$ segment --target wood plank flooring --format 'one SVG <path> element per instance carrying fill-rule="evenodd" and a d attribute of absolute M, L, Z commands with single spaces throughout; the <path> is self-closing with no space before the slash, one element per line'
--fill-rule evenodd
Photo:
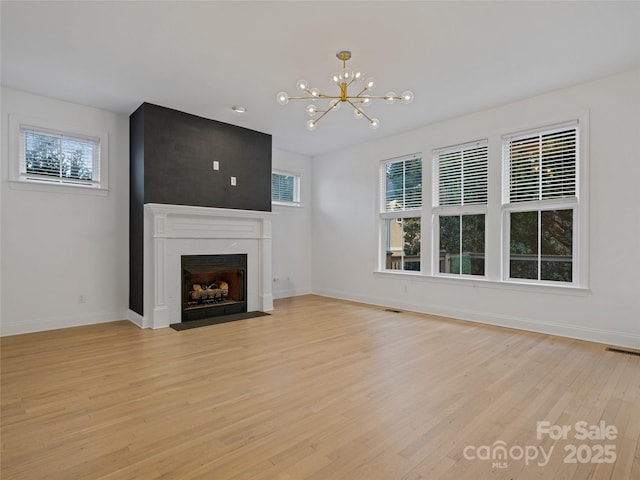
<path fill-rule="evenodd" d="M 273 315 L 178 332 L 171 329 L 141 330 L 126 321 L 2 338 L 1 479 L 67 480 L 182 479 L 264 480 L 577 479 L 640 479 L 640 357 L 606 351 L 603 345 L 411 313 L 394 313 L 381 308 L 315 296 L 278 300 Z M 618 429 L 614 440 L 577 440 L 575 426 L 580 420 L 596 426 L 602 421 Z M 565 441 L 536 436 L 538 421 L 573 428 Z M 541 448 L 552 453 L 542 466 Z M 505 447 L 506 457 L 491 458 Z M 602 456 L 606 444 L 609 456 Z"/>

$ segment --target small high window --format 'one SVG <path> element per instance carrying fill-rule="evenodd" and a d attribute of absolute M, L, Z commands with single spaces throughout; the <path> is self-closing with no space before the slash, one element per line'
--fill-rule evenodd
<path fill-rule="evenodd" d="M 11 124 L 12 134 L 12 157 L 11 180 L 21 182 L 44 185 L 53 185 L 102 189 L 107 189 L 107 134 L 57 129 L 39 122 L 25 122 L 12 118 Z"/>
<path fill-rule="evenodd" d="M 271 196 L 273 204 L 300 206 L 300 175 L 293 173 L 278 171 L 273 171 L 271 179 Z"/>
<path fill-rule="evenodd" d="M 24 137 L 25 147 L 25 162 L 23 176 L 32 179 L 81 182 L 79 183 L 89 183 L 93 181 L 94 164 L 99 162 L 99 141 L 76 138 L 62 135 L 46 133 L 25 129 L 22 133 Z"/>

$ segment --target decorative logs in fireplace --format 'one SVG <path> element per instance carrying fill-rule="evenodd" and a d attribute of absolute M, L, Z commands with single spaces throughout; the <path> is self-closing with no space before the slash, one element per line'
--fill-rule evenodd
<path fill-rule="evenodd" d="M 181 257 L 182 271 L 182 321 L 190 321 L 243 312 L 247 312 L 246 289 L 246 276 L 247 254 L 232 254 L 230 255 L 189 255 Z"/>
<path fill-rule="evenodd" d="M 193 284 L 190 292 L 190 297 L 193 302 L 186 302 L 194 304 L 212 302 L 218 302 L 226 300 L 229 294 L 229 287 L 227 282 L 223 281 L 219 281 L 211 284 Z"/>

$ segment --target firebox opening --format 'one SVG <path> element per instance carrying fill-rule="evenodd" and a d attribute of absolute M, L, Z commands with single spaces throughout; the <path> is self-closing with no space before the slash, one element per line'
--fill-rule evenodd
<path fill-rule="evenodd" d="M 230 255 L 190 255 L 181 257 L 182 269 L 182 322 L 238 313 L 247 312 L 246 289 L 246 272 L 247 254 L 232 254 Z"/>

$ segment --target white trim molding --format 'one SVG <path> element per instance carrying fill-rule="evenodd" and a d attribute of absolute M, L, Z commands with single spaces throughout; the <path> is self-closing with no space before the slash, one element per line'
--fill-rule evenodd
<path fill-rule="evenodd" d="M 493 312 L 488 312 L 443 304 L 409 301 L 387 296 L 377 297 L 350 292 L 327 289 L 314 289 L 312 294 L 333 298 L 369 304 L 382 307 L 399 309 L 456 320 L 468 321 L 477 323 L 533 332 L 587 341 L 636 349 L 640 349 L 640 335 L 631 333 L 590 327 L 573 323 L 561 323 L 557 321 L 548 321 L 524 316 L 514 316 Z M 471 280 L 468 284 L 475 284 Z M 583 291 L 577 295 L 584 295 Z M 413 277 L 418 278 L 418 274 Z"/>

